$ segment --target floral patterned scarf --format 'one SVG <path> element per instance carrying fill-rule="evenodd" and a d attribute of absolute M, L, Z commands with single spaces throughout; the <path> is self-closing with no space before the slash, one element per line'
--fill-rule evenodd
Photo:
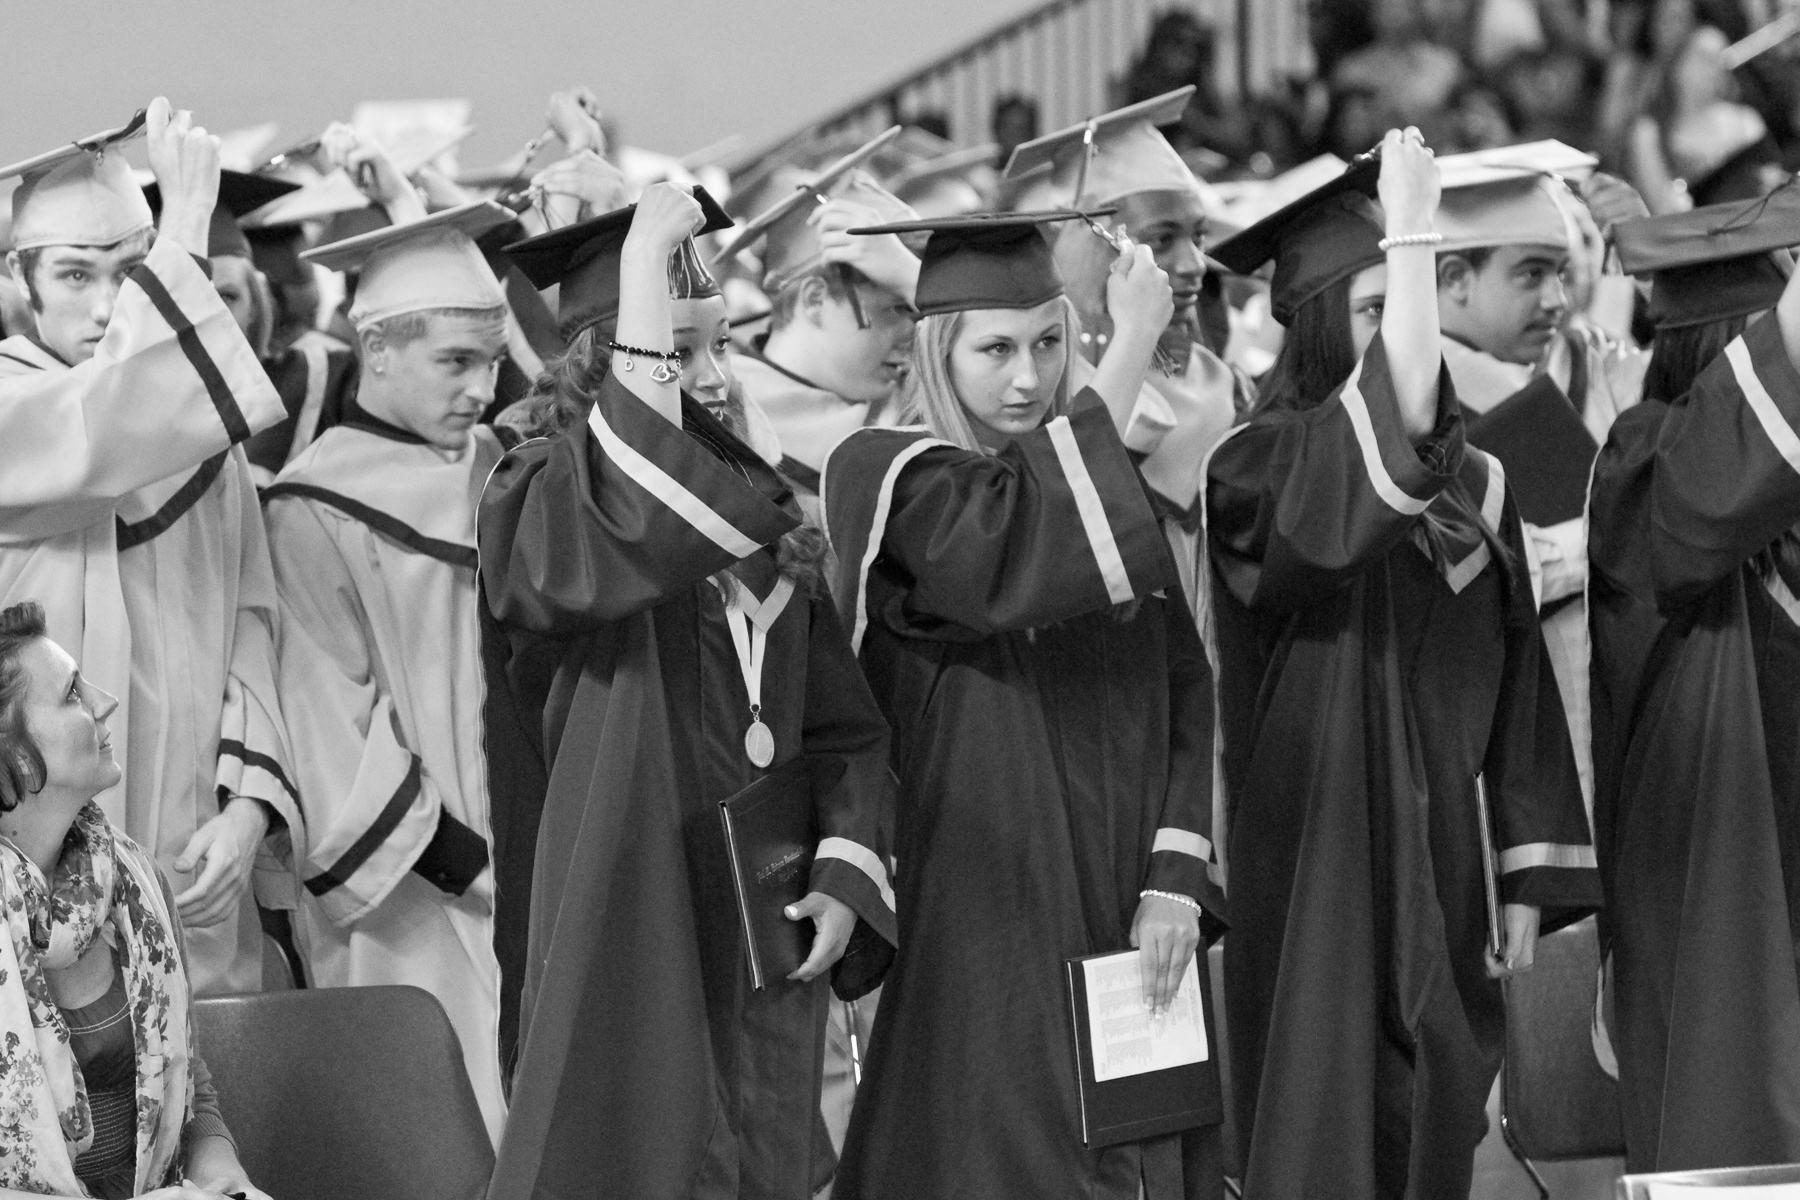
<path fill-rule="evenodd" d="M 86 1195 L 74 1171 L 74 1160 L 93 1143 L 93 1128 L 85 1084 L 71 1049 L 69 1032 L 44 971 L 72 966 L 99 937 L 118 947 L 137 1055 L 136 1193 L 171 1184 L 178 1173 L 181 1136 L 191 1107 L 189 989 L 168 897 L 152 859 L 131 840 L 113 829 L 97 805 L 88 803 L 72 825 L 52 881 L 47 884 L 39 868 L 6 839 L 0 837 L 0 896 L 8 936 L 0 938 L 0 1186 L 36 1193 Z"/>

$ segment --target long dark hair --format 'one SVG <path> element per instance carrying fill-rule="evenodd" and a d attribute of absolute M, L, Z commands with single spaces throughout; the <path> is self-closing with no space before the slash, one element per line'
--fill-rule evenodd
<path fill-rule="evenodd" d="M 573 336 L 565 353 L 548 362 L 525 396 L 500 414 L 495 423 L 510 428 L 528 439 L 558 436 L 586 422 L 598 390 L 610 374 L 612 325 L 604 323 L 585 328 Z M 820 595 L 824 586 L 828 543 L 823 531 L 809 521 L 784 535 L 776 547 L 778 568 L 808 595 Z M 728 390 L 726 409 L 719 419 L 742 440 L 749 441 L 743 391 L 734 381 Z"/>
<path fill-rule="evenodd" d="M 1299 306 L 1287 330 L 1276 360 L 1261 383 L 1253 415 L 1275 411 L 1306 412 L 1323 403 L 1344 384 L 1358 363 L 1350 322 L 1351 275 L 1336 282 Z M 1443 559 L 1448 555 L 1447 543 L 1467 544 L 1469 534 L 1477 531 L 1500 562 L 1509 568 L 1517 559 L 1498 532 L 1482 515 L 1481 506 L 1459 475 L 1439 494 L 1441 502 L 1428 507 L 1417 530 Z"/>
<path fill-rule="evenodd" d="M 1672 403 L 1690 391 L 1700 372 L 1722 353 L 1731 342 L 1742 334 L 1750 317 L 1741 315 L 1725 319 L 1674 328 L 1657 330 L 1652 345 L 1652 355 L 1646 371 L 1642 394 L 1646 398 Z"/>
<path fill-rule="evenodd" d="M 1254 413 L 1266 411 L 1306 411 L 1320 404 L 1347 379 L 1357 363 L 1349 319 L 1350 294 L 1354 276 L 1346 276 L 1300 306 L 1286 330 L 1278 356 L 1260 383 Z"/>

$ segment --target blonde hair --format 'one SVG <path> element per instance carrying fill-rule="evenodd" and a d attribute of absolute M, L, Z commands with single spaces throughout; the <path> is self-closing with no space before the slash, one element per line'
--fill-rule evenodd
<path fill-rule="evenodd" d="M 917 323 L 906 386 L 899 409 L 902 424 L 922 424 L 938 437 L 968 450 L 983 451 L 970 415 L 955 389 L 950 360 L 963 324 L 964 312 L 923 316 Z M 1080 329 L 1079 318 L 1066 296 L 1059 297 L 1063 328 L 1063 369 L 1045 421 L 1065 414 L 1070 410 L 1072 376 Z"/>

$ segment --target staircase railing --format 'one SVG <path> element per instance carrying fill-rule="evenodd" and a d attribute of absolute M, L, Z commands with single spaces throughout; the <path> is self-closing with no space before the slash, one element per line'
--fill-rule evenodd
<path fill-rule="evenodd" d="M 991 140 L 994 101 L 1008 95 L 1023 95 L 1038 103 L 1040 133 L 1061 128 L 1120 103 L 1123 76 L 1142 53 L 1154 19 L 1173 8 L 1187 8 L 1216 31 L 1214 77 L 1222 94 L 1259 90 L 1311 57 L 1305 44 L 1304 0 L 1048 0 L 1026 13 L 817 119 L 756 153 L 752 158 L 815 135 L 857 132 L 872 136 L 886 126 L 928 111 L 947 117 L 952 140 L 968 146 Z"/>

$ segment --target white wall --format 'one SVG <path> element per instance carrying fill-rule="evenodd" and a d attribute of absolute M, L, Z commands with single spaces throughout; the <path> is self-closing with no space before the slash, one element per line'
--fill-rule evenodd
<path fill-rule="evenodd" d="M 0 163 L 15 160 L 117 122 L 161 91 L 215 131 L 278 119 L 286 141 L 309 136 L 360 99 L 463 96 L 473 99 L 476 131 L 462 154 L 464 166 L 479 166 L 506 156 L 541 128 L 544 99 L 555 88 L 586 81 L 621 121 L 627 141 L 680 155 L 737 132 L 758 144 L 1033 6 L 1032 0 L 431 0 L 0 0 Z"/>

